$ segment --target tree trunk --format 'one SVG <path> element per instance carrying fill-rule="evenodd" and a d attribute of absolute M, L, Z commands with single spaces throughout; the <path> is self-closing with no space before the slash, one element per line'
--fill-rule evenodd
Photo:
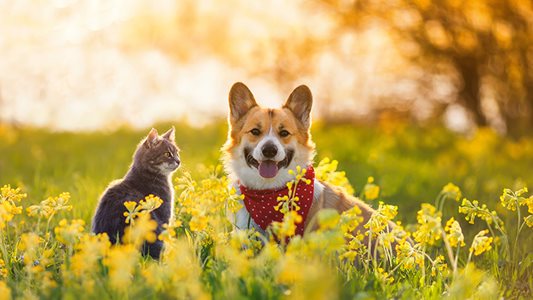
<path fill-rule="evenodd" d="M 456 58 L 455 61 L 456 68 L 461 77 L 463 84 L 459 94 L 464 107 L 469 111 L 475 124 L 479 126 L 488 126 L 488 121 L 483 112 L 481 107 L 480 84 L 480 75 L 478 63 L 476 57 L 465 57 L 463 58 Z"/>
<path fill-rule="evenodd" d="M 526 81 L 525 92 L 525 97 L 527 108 L 527 120 L 528 120 L 527 124 L 526 133 L 530 132 L 530 135 L 532 130 L 533 132 L 533 79 L 530 78 L 530 79 Z"/>

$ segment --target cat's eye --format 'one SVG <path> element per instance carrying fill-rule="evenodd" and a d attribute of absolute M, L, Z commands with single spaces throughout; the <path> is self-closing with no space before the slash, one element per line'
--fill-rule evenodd
<path fill-rule="evenodd" d="M 250 131 L 254 136 L 258 136 L 262 133 L 261 132 L 259 129 L 255 128 Z"/>
<path fill-rule="evenodd" d="M 279 133 L 280 136 L 282 137 L 286 137 L 290 135 L 290 133 L 286 130 L 281 130 Z"/>
<path fill-rule="evenodd" d="M 165 156 L 168 158 L 172 157 L 172 154 L 169 152 L 165 152 Z"/>

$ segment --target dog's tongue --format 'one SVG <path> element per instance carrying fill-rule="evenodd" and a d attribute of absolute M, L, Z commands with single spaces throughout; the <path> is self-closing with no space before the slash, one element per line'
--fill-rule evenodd
<path fill-rule="evenodd" d="M 266 178 L 272 178 L 276 176 L 278 172 L 278 167 L 276 162 L 272 161 L 261 161 L 258 167 L 259 174 L 263 177 Z"/>

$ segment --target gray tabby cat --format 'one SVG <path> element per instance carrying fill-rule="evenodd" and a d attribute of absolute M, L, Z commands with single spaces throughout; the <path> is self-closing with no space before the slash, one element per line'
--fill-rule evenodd
<path fill-rule="evenodd" d="M 161 136 L 153 128 L 146 138 L 139 144 L 133 157 L 133 163 L 124 178 L 111 183 L 101 197 L 92 222 L 92 233 L 106 233 L 113 244 L 121 241 L 126 226 L 124 214 L 125 210 L 124 201 L 139 201 L 152 194 L 162 199 L 163 203 L 159 208 L 151 212 L 152 219 L 156 221 L 158 225 L 155 232 L 158 236 L 163 229 L 163 224 L 168 223 L 173 213 L 173 189 L 171 181 L 172 173 L 180 166 L 179 150 L 175 143 L 175 131 L 174 127 Z M 163 245 L 163 241 L 157 240 L 153 243 L 145 243 L 142 250 L 143 254 L 158 259 Z"/>

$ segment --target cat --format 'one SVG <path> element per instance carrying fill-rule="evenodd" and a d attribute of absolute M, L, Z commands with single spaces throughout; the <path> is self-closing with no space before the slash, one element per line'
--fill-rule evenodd
<path fill-rule="evenodd" d="M 159 208 L 151 212 L 151 218 L 157 222 L 156 236 L 162 232 L 164 224 L 168 224 L 172 217 L 174 208 L 173 199 L 172 173 L 180 166 L 179 148 L 175 145 L 175 130 L 173 127 L 160 137 L 157 130 L 152 128 L 147 137 L 140 142 L 133 157 L 133 162 L 124 178 L 112 182 L 102 195 L 95 212 L 92 223 L 92 232 L 96 234 L 101 233 L 106 233 L 113 244 L 121 241 L 126 226 L 124 213 L 126 209 L 124 205 L 125 201 L 134 201 L 138 202 L 151 194 L 160 198 L 164 201 Z M 143 255 L 148 255 L 158 260 L 164 243 L 157 239 L 154 243 L 144 243 L 142 250 Z"/>

